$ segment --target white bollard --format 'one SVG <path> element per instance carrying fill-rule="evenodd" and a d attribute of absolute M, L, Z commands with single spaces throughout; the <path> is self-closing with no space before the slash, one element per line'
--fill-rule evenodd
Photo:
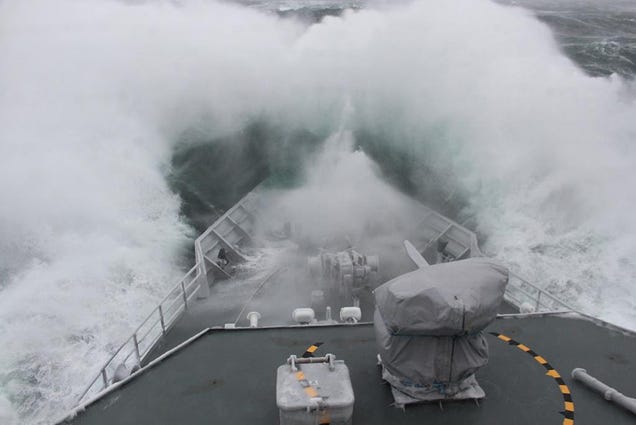
<path fill-rule="evenodd" d="M 250 328 L 254 328 L 258 327 L 258 322 L 261 317 L 260 313 L 254 311 L 247 313 L 247 318 L 250 322 Z"/>
<path fill-rule="evenodd" d="M 315 313 L 313 309 L 309 308 L 296 308 L 292 313 L 292 318 L 296 323 L 301 324 L 306 324 L 313 323 L 315 319 Z"/>
<path fill-rule="evenodd" d="M 340 320 L 346 323 L 358 323 L 361 319 L 361 309 L 358 307 L 343 307 L 340 311 Z"/>

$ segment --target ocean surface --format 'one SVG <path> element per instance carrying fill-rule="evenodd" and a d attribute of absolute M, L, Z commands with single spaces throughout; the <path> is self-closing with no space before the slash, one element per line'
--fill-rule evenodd
<path fill-rule="evenodd" d="M 579 309 L 636 330 L 636 99 L 636 2 L 619 0 L 545 0 L 348 1 L 216 1 L 0 0 L 0 347 L 0 424 L 52 424 L 72 408 L 87 381 L 192 263 L 192 241 L 200 231 L 266 175 L 285 183 L 302 181 L 316 151 L 345 130 L 350 144 L 373 160 L 359 162 L 350 169 L 381 174 L 394 190 L 415 197 L 477 231 L 485 251 Z M 368 215 L 382 206 L 382 198 L 366 202 Z M 342 186 L 361 181 L 343 177 Z"/>

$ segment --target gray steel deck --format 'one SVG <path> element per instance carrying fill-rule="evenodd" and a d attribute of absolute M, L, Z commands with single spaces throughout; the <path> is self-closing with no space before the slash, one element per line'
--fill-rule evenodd
<path fill-rule="evenodd" d="M 237 288 L 237 282 L 229 280 L 216 283 L 211 289 L 211 296 L 205 300 L 197 300 L 174 325 L 170 330 L 157 344 L 147 357 L 146 364 L 200 332 L 208 327 L 221 326 L 225 323 L 234 321 L 243 308 L 243 304 L 248 301 L 253 291 L 257 289 L 258 281 L 244 284 L 241 288 Z M 260 292 L 249 302 L 240 318 L 238 325 L 248 327 L 249 323 L 244 314 L 253 310 L 261 312 L 260 326 L 295 325 L 291 320 L 291 313 L 295 307 L 304 306 L 309 296 L 309 290 L 304 287 L 298 287 L 296 292 L 289 292 L 289 286 L 279 286 L 280 282 L 278 278 L 266 283 Z M 373 317 L 374 306 L 371 294 L 366 294 L 361 300 L 363 315 L 363 321 L 371 321 Z M 518 313 L 517 308 L 505 302 L 500 307 L 499 312 L 505 314 Z M 333 305 L 333 318 L 338 315 L 337 305 Z M 318 310 L 317 314 L 323 319 L 324 313 Z"/>
<path fill-rule="evenodd" d="M 278 414 L 275 399 L 275 370 L 291 354 L 301 354 L 314 342 L 323 342 L 319 353 L 333 353 L 349 365 L 355 395 L 354 424 L 565 424 L 563 396 L 554 378 L 546 375 L 546 369 L 521 350 L 492 336 L 488 337 L 491 354 L 490 364 L 476 375 L 487 395 L 478 407 L 473 401 L 444 403 L 442 412 L 437 404 L 412 406 L 403 411 L 393 407 L 389 387 L 383 383 L 377 366 L 373 327 L 367 324 L 308 327 L 212 330 L 183 349 L 171 355 L 96 402 L 68 422 L 74 424 L 138 424 L 277 424 Z M 562 376 L 571 391 L 575 407 L 575 423 L 592 425 L 609 424 L 633 424 L 636 418 L 603 400 L 600 396 L 572 381 L 568 374 L 575 367 L 582 367 L 626 394 L 636 394 L 635 338 L 583 320 L 553 316 L 518 319 L 498 319 L 488 330 L 506 335 L 529 347 L 548 361 Z"/>

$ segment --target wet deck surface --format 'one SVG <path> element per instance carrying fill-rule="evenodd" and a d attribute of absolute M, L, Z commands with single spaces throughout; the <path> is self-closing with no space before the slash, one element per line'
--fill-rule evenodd
<path fill-rule="evenodd" d="M 252 299 L 251 295 L 256 291 L 262 280 L 258 279 L 248 282 L 224 281 L 216 283 L 211 289 L 210 298 L 203 300 L 197 300 L 176 323 L 145 359 L 146 364 L 206 328 L 220 326 L 226 323 L 232 323 L 239 318 L 237 326 L 250 326 L 245 314 L 251 311 L 258 311 L 263 316 L 259 322 L 259 326 L 271 326 L 292 325 L 296 324 L 291 320 L 291 313 L 295 307 L 309 307 L 308 301 L 311 291 L 303 287 L 298 287 L 292 292 L 288 286 L 281 285 L 277 274 L 260 289 Z M 362 321 L 372 321 L 374 308 L 372 293 L 363 293 L 361 297 L 361 304 L 363 315 Z M 517 313 L 518 309 L 505 302 L 500 307 L 500 313 Z M 332 303 L 332 318 L 338 319 L 338 306 Z M 316 311 L 317 319 L 324 320 L 324 311 Z"/>
<path fill-rule="evenodd" d="M 290 316 L 294 309 L 300 307 L 311 307 L 311 291 L 320 288 L 311 283 L 306 270 L 306 253 L 298 255 L 285 254 L 283 261 L 280 254 L 261 269 L 233 279 L 214 282 L 210 288 L 210 295 L 205 299 L 197 299 L 182 316 L 145 359 L 145 364 L 208 327 L 222 326 L 227 323 L 234 323 L 238 326 L 250 326 L 246 316 L 251 310 L 261 313 L 260 326 L 274 326 L 295 325 Z M 397 247 L 395 256 L 390 262 L 392 267 L 380 277 L 385 281 L 400 274 L 414 270 L 415 266 L 402 250 Z M 363 317 L 361 321 L 372 321 L 374 308 L 373 297 L 369 289 L 359 294 Z M 332 317 L 337 320 L 340 306 L 336 299 L 325 300 L 324 305 L 330 305 L 332 309 Z M 324 308 L 316 309 L 316 320 L 325 320 Z M 509 307 L 505 307 L 505 312 L 517 311 Z"/>
<path fill-rule="evenodd" d="M 564 397 L 554 379 L 546 374 L 546 369 L 525 352 L 490 335 L 488 339 L 491 354 L 490 363 L 476 375 L 487 396 L 478 407 L 473 401 L 444 403 L 442 412 L 438 405 L 420 405 L 407 407 L 405 411 L 391 407 L 392 399 L 389 387 L 382 382 L 377 364 L 373 327 L 367 324 L 311 327 L 227 330 L 213 330 L 187 347 L 100 400 L 69 422 L 76 425 L 121 424 L 278 424 L 278 412 L 275 399 L 275 370 L 291 354 L 301 354 L 314 342 L 323 342 L 319 353 L 333 353 L 348 364 L 355 396 L 354 424 L 547 424 L 563 424 Z M 614 406 L 571 379 L 569 375 L 573 367 L 584 367 L 592 374 L 628 395 L 636 395 L 636 358 L 636 339 L 582 320 L 559 317 L 537 317 L 521 319 L 499 319 L 487 330 L 506 335 L 527 346 L 545 359 L 560 373 L 571 392 L 575 405 L 575 424 L 634 424 L 636 417 Z"/>

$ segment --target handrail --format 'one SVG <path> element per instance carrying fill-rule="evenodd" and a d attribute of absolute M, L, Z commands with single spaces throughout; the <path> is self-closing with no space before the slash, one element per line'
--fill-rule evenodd
<path fill-rule="evenodd" d="M 248 216 L 251 213 L 243 204 L 257 192 L 263 184 L 261 183 L 255 187 L 243 197 L 235 204 L 216 220 L 214 224 L 210 226 L 200 235 L 196 238 L 194 243 L 195 247 L 195 255 L 197 264 L 204 265 L 204 257 L 205 253 L 202 247 L 202 242 L 208 238 L 215 230 L 215 224 L 220 222 L 230 217 L 237 209 L 242 208 Z M 239 228 L 241 226 L 235 226 Z"/>
<path fill-rule="evenodd" d="M 141 366 L 146 357 L 154 347 L 156 343 L 188 308 L 188 302 L 194 297 L 197 292 L 199 284 L 200 270 L 197 264 L 190 269 L 167 294 L 136 329 L 110 357 L 104 364 L 79 397 L 77 402 L 78 406 L 89 393 L 98 393 L 110 386 L 115 380 L 124 378 L 116 375 L 118 369 L 123 366 L 128 371 L 133 371 Z M 127 363 L 132 356 L 135 363 L 129 367 Z M 174 313 L 165 313 L 174 309 Z"/>
<path fill-rule="evenodd" d="M 518 308 L 522 309 L 522 305 L 528 303 L 534 311 L 555 311 L 564 309 L 569 311 L 578 312 L 577 310 L 563 301 L 514 272 L 510 271 L 509 274 L 510 277 L 505 296 L 510 301 Z M 471 257 L 479 257 L 484 256 L 479 247 L 478 241 L 475 233 L 462 225 L 430 209 L 425 216 L 426 218 L 433 216 L 447 224 L 443 229 L 437 230 L 437 234 L 431 238 L 421 251 L 431 246 L 435 241 L 449 232 L 454 227 L 461 230 L 467 236 L 467 240 L 455 240 L 460 244 L 469 250 Z M 522 294 L 525 300 L 514 295 Z M 551 305 L 545 301 L 550 300 Z"/>
<path fill-rule="evenodd" d="M 510 278 L 506 291 L 506 295 L 516 301 L 517 307 L 521 308 L 524 303 L 523 301 L 515 297 L 509 292 L 516 291 L 526 297 L 534 311 L 541 311 L 543 306 L 547 310 L 556 310 L 563 309 L 576 312 L 578 310 L 555 296 L 549 292 L 541 288 L 514 272 L 510 271 L 509 274 Z M 552 303 L 552 305 L 548 305 L 542 298 L 545 300 L 545 298 L 549 299 Z M 524 288 L 530 288 L 531 291 L 535 291 L 536 295 L 529 292 Z M 516 284 L 515 279 L 521 282 L 521 284 Z"/>
<path fill-rule="evenodd" d="M 202 242 L 211 235 L 215 235 L 219 239 L 223 240 L 223 236 L 217 233 L 215 229 L 216 225 L 226 219 L 239 208 L 243 208 L 247 214 L 252 214 L 243 205 L 260 185 L 246 195 L 236 204 L 222 215 L 195 240 L 195 257 L 196 263 L 176 284 L 136 329 L 110 357 L 102 367 L 79 397 L 77 404 L 81 403 L 89 393 L 101 392 L 115 382 L 124 378 L 118 374 L 119 369 L 123 366 L 128 374 L 140 368 L 144 360 L 160 339 L 172 326 L 187 309 L 191 300 L 199 290 L 199 281 L 202 280 L 207 283 L 205 264 L 205 253 L 202 247 Z M 135 362 L 129 367 L 128 363 L 132 356 Z M 240 228 L 234 221 L 235 227 Z"/>

